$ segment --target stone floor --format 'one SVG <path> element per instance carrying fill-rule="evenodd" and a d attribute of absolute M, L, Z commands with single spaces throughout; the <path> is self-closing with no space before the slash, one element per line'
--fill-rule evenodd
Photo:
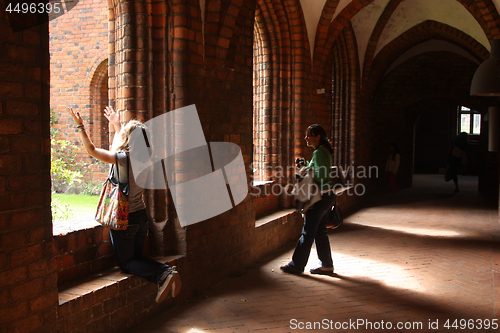
<path fill-rule="evenodd" d="M 357 212 L 345 218 L 345 224 L 329 234 L 336 272 L 335 276 L 314 276 L 306 273 L 300 276 L 283 274 L 278 267 L 291 259 L 294 244 L 242 272 L 241 276 L 227 279 L 206 292 L 199 299 L 179 305 L 133 331 L 138 333 L 175 332 L 291 332 L 328 330 L 336 332 L 498 332 L 500 313 L 500 231 L 497 214 L 497 203 L 486 200 L 477 191 L 477 177 L 460 177 L 461 191 L 453 194 L 453 184 L 444 182 L 442 176 L 431 176 L 415 176 L 414 186 L 393 196 L 379 196 Z M 313 248 L 306 272 L 319 262 Z"/>

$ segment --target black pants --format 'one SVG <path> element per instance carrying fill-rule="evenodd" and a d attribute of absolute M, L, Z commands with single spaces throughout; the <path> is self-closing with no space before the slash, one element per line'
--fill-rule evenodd
<path fill-rule="evenodd" d="M 145 209 L 129 214 L 129 223 L 127 229 L 123 230 L 110 230 L 111 239 L 117 261 L 120 268 L 125 273 L 142 277 L 151 282 L 157 283 L 163 272 L 171 268 L 167 265 L 156 261 L 150 258 L 143 256 L 143 250 L 148 229 L 147 230 L 148 217 Z"/>

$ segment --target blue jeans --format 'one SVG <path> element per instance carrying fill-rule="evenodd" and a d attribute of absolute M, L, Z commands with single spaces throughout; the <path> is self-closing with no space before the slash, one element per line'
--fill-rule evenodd
<path fill-rule="evenodd" d="M 333 268 L 333 263 L 328 235 L 327 232 L 327 227 L 329 212 L 335 203 L 335 194 L 331 193 L 321 195 L 322 199 L 314 204 L 310 209 L 305 212 L 305 220 L 301 235 L 296 245 L 292 258 L 292 260 L 288 265 L 299 271 L 303 272 L 309 257 L 313 242 L 315 241 L 318 257 L 321 262 L 322 267 L 329 268 Z"/>
<path fill-rule="evenodd" d="M 135 212 L 129 214 L 129 221 L 127 229 L 123 230 L 114 230 L 110 229 L 110 235 L 116 258 L 120 269 L 125 273 L 142 277 L 151 282 L 157 283 L 164 272 L 170 268 L 168 265 L 156 261 L 150 258 L 143 256 L 143 250 L 148 229 L 148 217 L 145 209 Z"/>

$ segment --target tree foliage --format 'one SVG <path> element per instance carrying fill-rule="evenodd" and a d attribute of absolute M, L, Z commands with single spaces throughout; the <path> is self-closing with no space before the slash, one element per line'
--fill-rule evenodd
<path fill-rule="evenodd" d="M 52 125 L 57 123 L 57 118 L 54 111 L 51 110 L 51 171 L 52 189 L 57 192 L 61 192 L 68 187 L 76 183 L 81 183 L 83 177 L 82 170 L 88 167 L 87 163 L 78 161 L 77 156 L 81 149 L 69 141 L 67 140 L 56 140 L 55 137 L 59 131 L 52 127 Z"/>

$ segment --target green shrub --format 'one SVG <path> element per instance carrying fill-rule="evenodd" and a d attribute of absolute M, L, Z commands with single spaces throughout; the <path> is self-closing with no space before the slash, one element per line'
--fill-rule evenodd
<path fill-rule="evenodd" d="M 56 140 L 55 137 L 59 131 L 51 127 L 51 170 L 52 190 L 59 193 L 64 192 L 67 188 L 75 183 L 81 183 L 83 178 L 82 171 L 88 169 L 89 165 L 88 163 L 77 161 L 77 155 L 81 149 L 69 141 L 67 140 Z M 57 122 L 57 118 L 52 108 L 51 111 L 51 126 Z"/>
<path fill-rule="evenodd" d="M 71 210 L 68 204 L 66 204 L 62 203 L 60 198 L 52 198 L 51 205 L 51 206 L 53 221 L 66 220 L 70 218 L 71 216 Z"/>
<path fill-rule="evenodd" d="M 51 171 L 52 185 L 54 190 L 61 192 L 64 187 L 72 185 L 74 182 L 81 183 L 83 175 L 81 173 L 78 169 L 78 164 L 76 161 L 76 155 L 79 148 L 75 146 L 66 140 L 59 140 L 51 139 Z"/>

